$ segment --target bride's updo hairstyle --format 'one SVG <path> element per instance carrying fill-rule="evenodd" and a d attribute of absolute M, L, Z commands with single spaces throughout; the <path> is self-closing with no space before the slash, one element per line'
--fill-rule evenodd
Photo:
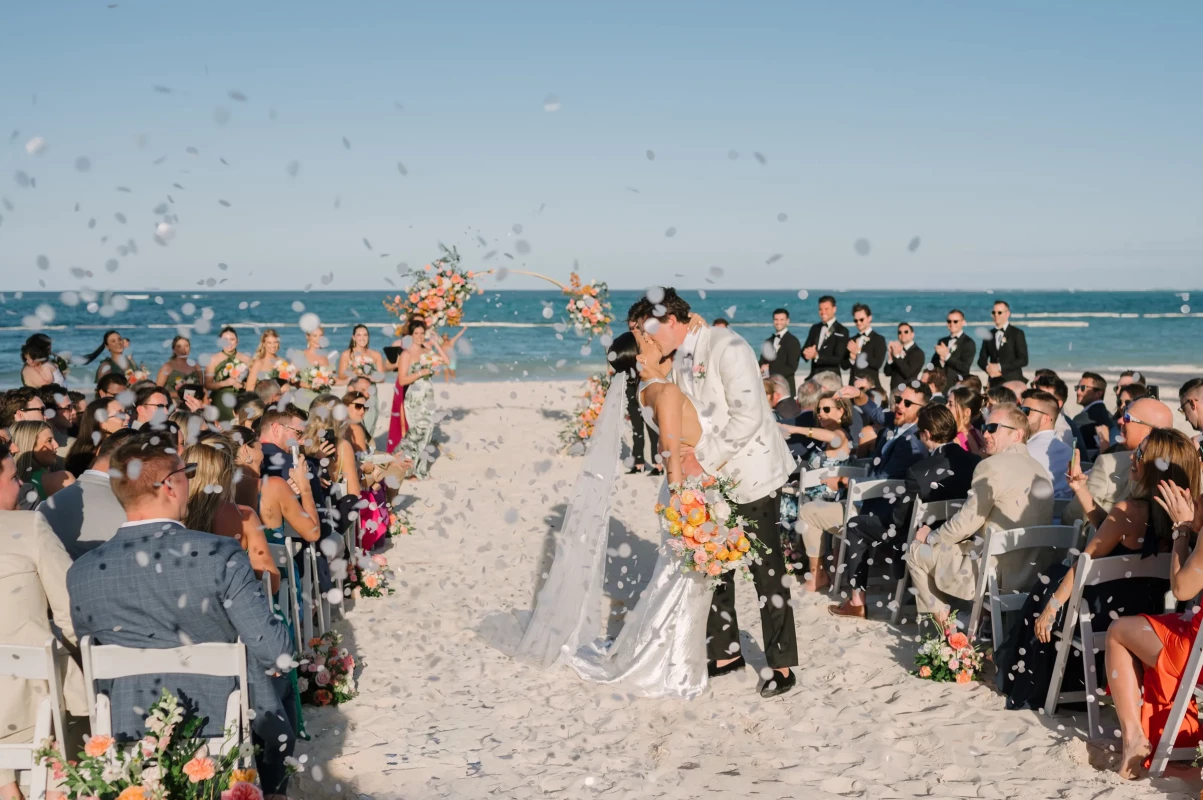
<path fill-rule="evenodd" d="M 608 360 L 616 373 L 626 373 L 634 377 L 638 375 L 638 365 L 636 359 L 639 351 L 635 335 L 629 331 L 621 334 L 614 339 L 608 350 Z"/>

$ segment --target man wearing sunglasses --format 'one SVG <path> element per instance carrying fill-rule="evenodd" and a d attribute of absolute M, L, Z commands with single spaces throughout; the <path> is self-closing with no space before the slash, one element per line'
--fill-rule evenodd
<path fill-rule="evenodd" d="M 917 381 L 922 373 L 925 362 L 925 353 L 914 343 L 914 329 L 909 323 L 903 322 L 897 326 L 897 339 L 889 343 L 887 363 L 885 367 L 885 374 L 889 376 L 891 389 L 896 392 L 899 386 Z"/>
<path fill-rule="evenodd" d="M 1195 378 L 1185 383 L 1179 391 L 1180 409 L 1186 420 L 1196 432 L 1203 431 L 1203 378 Z M 1203 457 L 1203 444 L 1200 448 Z M 1196 444 L 1200 439 L 1196 437 Z"/>
<path fill-rule="evenodd" d="M 935 348 L 935 356 L 932 361 L 935 368 L 943 370 L 949 386 L 954 386 L 970 373 L 977 349 L 976 342 L 964 333 L 965 317 L 961 310 L 953 309 L 947 314 L 946 323 L 950 334 L 939 339 Z"/>
<path fill-rule="evenodd" d="M 144 428 L 160 430 L 165 427 L 171 409 L 171 405 L 166 390 L 157 386 L 149 386 L 138 390 L 135 397 L 135 419 L 131 427 L 136 430 Z"/>
<path fill-rule="evenodd" d="M 1053 509 L 1053 486 L 1047 471 L 1027 450 L 1028 420 L 1018 407 L 1004 404 L 992 412 L 984 429 L 987 457 L 974 470 L 971 491 L 964 506 L 935 533 L 926 525 L 918 530 L 907 560 L 919 613 L 931 613 L 939 624 L 946 622 L 952 600 L 972 601 L 976 590 L 982 541 L 987 530 L 1004 530 L 1050 523 Z M 1000 583 L 1011 586 L 1029 586 L 1036 575 L 1030 552 L 1021 551 L 998 561 Z"/>
<path fill-rule="evenodd" d="M 1059 413 L 1059 408 L 1055 397 L 1047 392 L 1036 390 L 1028 393 L 1020 408 L 1027 418 L 1029 430 L 1027 445 L 1029 454 L 1046 468 L 1053 483 L 1055 499 L 1068 499 L 1073 496 L 1067 477 L 1073 449 L 1057 436 L 1055 428 Z"/>
<path fill-rule="evenodd" d="M 859 303 L 853 306 L 853 318 L 858 333 L 849 341 L 843 367 L 850 372 L 849 384 L 854 384 L 859 377 L 869 380 L 873 386 L 880 386 L 879 373 L 885 362 L 887 351 L 887 343 L 884 337 L 872 329 L 872 309 L 867 305 Z"/>
<path fill-rule="evenodd" d="M 989 386 L 1000 385 L 1009 381 L 1017 381 L 1027 383 L 1022 371 L 1028 364 L 1028 352 L 1024 330 L 1009 324 L 1011 313 L 1009 305 L 1005 300 L 999 300 L 993 304 L 992 315 L 995 326 L 989 337 L 983 340 L 977 366 L 989 375 Z"/>
<path fill-rule="evenodd" d="M 1113 421 L 1104 401 L 1107 384 L 1102 376 L 1093 372 L 1084 372 L 1075 387 L 1076 399 L 1083 410 L 1073 418 L 1073 422 L 1081 432 L 1087 450 L 1099 450 L 1099 437 L 1095 427 L 1102 426 L 1109 441 Z"/>

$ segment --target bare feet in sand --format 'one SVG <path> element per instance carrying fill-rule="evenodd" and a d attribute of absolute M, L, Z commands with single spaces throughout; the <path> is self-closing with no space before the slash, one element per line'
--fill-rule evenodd
<path fill-rule="evenodd" d="M 814 593 L 820 592 L 824 590 L 831 584 L 825 570 L 819 570 L 806 573 L 807 576 L 802 585 L 802 589 L 807 592 Z"/>
<path fill-rule="evenodd" d="M 1143 731 L 1137 739 L 1124 741 L 1122 757 L 1118 773 L 1121 778 L 1132 780 L 1139 778 L 1143 771 L 1143 762 L 1153 752 L 1149 740 L 1143 736 Z"/>

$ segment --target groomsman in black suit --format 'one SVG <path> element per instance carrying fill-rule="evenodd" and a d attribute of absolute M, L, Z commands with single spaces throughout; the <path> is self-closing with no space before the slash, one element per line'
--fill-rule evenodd
<path fill-rule="evenodd" d="M 834 297 L 826 295 L 819 298 L 818 311 L 821 321 L 811 326 L 801 357 L 812 364 L 808 378 L 824 372 L 832 372 L 838 376 L 846 358 L 849 335 L 848 329 L 836 320 L 837 303 Z"/>
<path fill-rule="evenodd" d="M 933 366 L 944 371 L 948 387 L 954 386 L 962 379 L 970 374 L 976 350 L 976 342 L 964 333 L 965 317 L 961 310 L 954 309 L 947 314 L 946 322 L 949 329 L 949 335 L 940 339 L 935 348 L 935 355 L 932 360 Z"/>
<path fill-rule="evenodd" d="M 995 326 L 990 336 L 983 341 L 977 365 L 989 375 L 989 387 L 1001 385 L 1009 381 L 1027 382 L 1022 371 L 1028 363 L 1028 352 L 1025 335 L 1022 329 L 1009 325 L 1011 310 L 1007 301 L 999 300 L 994 303 L 992 314 Z"/>
<path fill-rule="evenodd" d="M 902 385 L 909 386 L 920 377 L 925 365 L 925 353 L 914 343 L 914 330 L 910 324 L 903 322 L 898 325 L 898 339 L 888 344 L 888 361 L 885 367 L 885 372 L 889 377 L 892 392 Z"/>
<path fill-rule="evenodd" d="M 763 376 L 780 375 L 787 381 L 791 397 L 796 394 L 795 377 L 802 354 L 802 348 L 800 342 L 788 329 L 790 318 L 788 310 L 784 308 L 778 308 L 773 313 L 774 334 L 765 341 L 759 361 Z"/>
<path fill-rule="evenodd" d="M 853 306 L 853 318 L 858 333 L 850 338 L 842 367 L 850 371 L 849 384 L 853 383 L 859 378 L 866 378 L 876 387 L 880 387 L 879 373 L 885 361 L 887 353 L 887 344 L 884 337 L 872 329 L 872 313 L 869 306 L 858 303 Z"/>

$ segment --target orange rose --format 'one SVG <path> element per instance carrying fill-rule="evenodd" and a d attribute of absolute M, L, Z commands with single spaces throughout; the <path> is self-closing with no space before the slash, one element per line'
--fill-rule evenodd
<path fill-rule="evenodd" d="M 231 787 L 236 784 L 241 783 L 256 783 L 258 778 L 257 771 L 253 769 L 236 769 L 231 772 L 229 783 Z"/>
<path fill-rule="evenodd" d="M 85 754 L 90 757 L 96 758 L 105 754 L 113 745 L 115 741 L 113 737 L 104 735 L 98 735 L 90 738 L 85 747 Z"/>
<path fill-rule="evenodd" d="M 919 676 L 923 678 L 927 678 L 931 677 L 932 671 L 930 667 L 925 665 L 920 668 L 919 672 Z"/>
<path fill-rule="evenodd" d="M 116 800 L 146 800 L 145 795 L 145 789 L 141 786 L 129 786 L 119 794 Z"/>
<path fill-rule="evenodd" d="M 198 783 L 203 781 L 212 779 L 216 774 L 215 763 L 212 758 L 205 758 L 195 757 L 184 765 L 183 770 L 188 777 L 191 783 Z"/>
<path fill-rule="evenodd" d="M 972 672 L 965 670 L 961 670 L 956 677 L 956 683 L 961 684 L 969 684 L 972 680 Z"/>
<path fill-rule="evenodd" d="M 969 641 L 966 635 L 963 632 L 957 631 L 948 636 L 949 645 L 955 650 L 960 650 L 968 646 Z"/>

